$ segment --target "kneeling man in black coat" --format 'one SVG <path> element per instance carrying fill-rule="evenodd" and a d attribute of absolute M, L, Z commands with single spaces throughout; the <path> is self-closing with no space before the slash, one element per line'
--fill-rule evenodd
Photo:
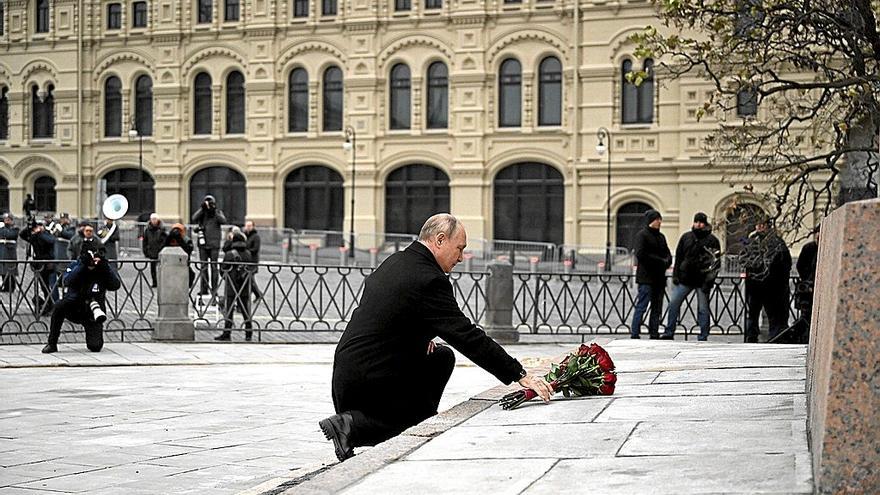
<path fill-rule="evenodd" d="M 378 444 L 435 414 L 445 387 L 453 370 L 455 358 L 452 350 L 433 341 L 437 336 L 506 384 L 515 381 L 537 392 L 545 401 L 549 400 L 550 387 L 541 377 L 527 374 L 521 364 L 469 320 L 459 308 L 447 275 L 462 258 L 467 242 L 467 234 L 462 224 L 451 214 L 437 214 L 428 219 L 420 232 L 419 239 L 404 250 L 391 256 L 366 279 L 362 298 L 339 342 L 335 352 L 331 393 L 337 414 L 318 422 L 326 437 L 333 441 L 337 457 L 342 461 L 353 456 L 353 447 Z"/>

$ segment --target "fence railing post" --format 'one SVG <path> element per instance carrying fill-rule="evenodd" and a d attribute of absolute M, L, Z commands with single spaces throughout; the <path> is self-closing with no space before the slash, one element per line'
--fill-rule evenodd
<path fill-rule="evenodd" d="M 519 341 L 519 332 L 512 326 L 513 312 L 513 266 L 507 261 L 493 261 L 488 264 L 487 268 L 489 273 L 487 281 L 486 294 L 487 305 L 485 314 L 481 324 L 488 335 L 498 342 L 507 343 L 514 343 Z"/>
<path fill-rule="evenodd" d="M 194 341 L 194 325 L 189 315 L 189 268 L 188 257 L 181 247 L 167 247 L 159 253 L 158 278 L 158 316 L 155 322 L 152 339 L 157 340 Z"/>

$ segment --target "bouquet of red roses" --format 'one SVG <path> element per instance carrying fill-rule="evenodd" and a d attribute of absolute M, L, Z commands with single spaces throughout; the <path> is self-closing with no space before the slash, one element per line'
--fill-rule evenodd
<path fill-rule="evenodd" d="M 616 380 L 615 366 L 607 351 L 597 344 L 581 344 L 578 350 L 565 357 L 561 363 L 552 365 L 551 371 L 544 377 L 554 392 L 562 392 L 565 397 L 593 395 L 610 395 L 614 392 Z M 522 389 L 505 395 L 500 401 L 502 408 L 506 410 L 512 409 L 537 396 L 536 392 L 530 389 Z"/>

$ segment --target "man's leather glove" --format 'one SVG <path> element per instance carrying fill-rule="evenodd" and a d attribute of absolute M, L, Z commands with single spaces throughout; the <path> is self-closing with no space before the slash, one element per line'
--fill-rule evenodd
<path fill-rule="evenodd" d="M 80 254 L 79 259 L 80 263 L 85 266 L 92 266 L 94 262 L 94 258 L 90 250 L 82 250 Z"/>

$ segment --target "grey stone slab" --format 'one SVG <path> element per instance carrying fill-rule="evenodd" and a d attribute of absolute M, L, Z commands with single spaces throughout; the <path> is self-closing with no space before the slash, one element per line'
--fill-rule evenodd
<path fill-rule="evenodd" d="M 21 488 L 29 488 L 43 490 L 77 492 L 94 491 L 125 482 L 141 480 L 150 480 L 167 476 L 182 471 L 178 468 L 159 466 L 154 466 L 146 464 L 130 464 L 79 474 L 74 474 L 14 485 Z"/>
<path fill-rule="evenodd" d="M 721 396 L 665 397 L 625 397 L 617 398 L 598 416 L 596 422 L 621 421 L 638 421 L 647 419 L 662 418 L 669 421 L 690 420 L 777 419 L 799 419 L 805 417 L 804 394 L 798 395 L 767 395 Z"/>
<path fill-rule="evenodd" d="M 705 421 L 662 421 L 662 418 L 654 418 L 654 421 L 639 423 L 617 454 L 628 456 L 659 455 L 732 454 L 737 453 L 744 455 L 755 453 L 769 454 L 784 453 L 807 453 L 806 428 L 806 421 L 802 419 L 789 421 L 781 420 Z"/>
<path fill-rule="evenodd" d="M 808 453 L 798 454 L 781 454 L 662 456 L 632 457 L 601 457 L 585 459 L 561 460 L 544 476 L 523 493 L 527 495 L 554 495 L 571 492 L 573 487 L 581 487 L 590 492 L 606 495 L 650 494 L 655 495 L 708 494 L 812 494 L 810 459 Z"/>
<path fill-rule="evenodd" d="M 805 381 L 801 380 L 783 381 L 728 382 L 705 382 L 640 385 L 627 386 L 618 385 L 614 393 L 614 397 L 654 397 L 667 396 L 671 397 L 682 396 L 731 395 L 793 394 L 804 393 Z"/>
<path fill-rule="evenodd" d="M 544 425 L 530 425 L 459 427 L 440 435 L 407 457 L 408 460 L 497 459 L 512 458 L 574 458 L 600 454 L 613 455 L 620 447 L 635 426 L 634 422 L 559 424 L 551 427 Z"/>
<path fill-rule="evenodd" d="M 467 461 L 408 461 L 395 463 L 371 475 L 342 493 L 348 495 L 400 494 L 405 495 L 425 493 L 440 494 L 485 493 L 512 494 L 519 493 L 549 470 L 556 460 L 548 459 L 513 460 L 488 459 L 479 462 Z"/>
<path fill-rule="evenodd" d="M 683 383 L 706 382 L 724 382 L 774 380 L 804 380 L 806 376 L 806 367 L 771 367 L 741 368 L 727 369 L 708 369 L 677 371 L 662 371 L 653 383 Z"/>
<path fill-rule="evenodd" d="M 613 399 L 598 397 L 585 397 L 575 403 L 570 399 L 566 399 L 557 393 L 548 405 L 537 398 L 525 403 L 513 410 L 503 410 L 497 403 L 489 408 L 465 421 L 461 426 L 514 425 L 540 424 L 553 425 L 565 423 L 590 423 Z"/>

